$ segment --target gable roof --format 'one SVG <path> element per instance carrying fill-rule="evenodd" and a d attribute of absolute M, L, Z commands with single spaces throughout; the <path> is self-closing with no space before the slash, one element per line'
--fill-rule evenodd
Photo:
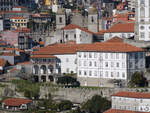
<path fill-rule="evenodd" d="M 83 47 L 78 49 L 78 51 L 92 51 L 107 52 L 140 52 L 145 51 L 141 48 L 139 48 L 126 43 L 124 43 L 122 39 L 118 37 L 115 37 L 105 42 L 98 43 L 86 45 Z"/>
<path fill-rule="evenodd" d="M 140 112 L 136 111 L 124 110 L 114 109 L 110 109 L 104 112 L 105 113 L 149 113 L 147 112 Z"/>
<path fill-rule="evenodd" d="M 113 25 L 110 29 L 106 30 L 105 33 L 126 33 L 131 32 L 129 33 L 134 33 L 134 23 L 120 23 Z"/>
<path fill-rule="evenodd" d="M 78 50 L 79 51 L 86 51 L 93 52 L 91 51 L 106 52 L 143 52 L 143 49 L 137 47 L 124 43 L 122 39 L 118 37 L 115 37 L 111 39 L 106 42 L 102 42 L 91 44 L 78 44 L 72 43 L 56 44 L 50 45 L 39 49 L 38 51 L 35 51 L 31 54 L 36 55 L 51 55 L 68 54 L 76 54 Z M 45 57 L 43 56 L 41 56 L 39 57 Z M 48 57 L 49 56 L 45 56 L 46 57 L 44 58 Z M 37 57 L 35 56 L 34 56 L 35 58 Z M 31 58 L 33 58 L 32 56 Z"/>
<path fill-rule="evenodd" d="M 64 30 L 68 30 L 75 29 L 79 29 L 85 32 L 92 34 L 94 34 L 94 32 L 90 31 L 87 29 L 74 24 L 70 24 L 60 29 Z"/>
<path fill-rule="evenodd" d="M 27 104 L 32 102 L 32 100 L 20 98 L 7 98 L 9 99 L 5 99 L 3 102 L 5 105 L 10 106 L 20 106 L 22 104 Z"/>
<path fill-rule="evenodd" d="M 136 92 L 131 92 L 121 91 L 112 95 L 113 96 L 123 97 L 136 98 L 150 98 L 150 93 Z"/>

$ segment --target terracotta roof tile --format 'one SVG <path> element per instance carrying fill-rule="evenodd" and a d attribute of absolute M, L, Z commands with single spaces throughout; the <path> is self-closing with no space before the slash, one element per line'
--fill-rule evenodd
<path fill-rule="evenodd" d="M 39 51 L 35 51 L 31 54 L 42 55 L 50 55 L 67 54 L 76 54 L 77 51 L 91 51 L 108 52 L 138 52 L 136 51 L 141 52 L 143 52 L 143 49 L 127 44 L 120 40 L 123 40 L 117 37 L 114 38 L 106 42 L 103 42 L 91 44 L 66 44 L 68 43 L 64 44 L 55 44 L 44 47 L 39 49 Z"/>
<path fill-rule="evenodd" d="M 2 102 L 6 105 L 11 106 L 20 106 L 22 104 L 27 104 L 32 102 L 32 100 L 19 98 L 9 98 L 7 99 L 6 99 Z"/>
<path fill-rule="evenodd" d="M 31 58 L 56 58 L 56 56 L 50 55 L 32 55 Z"/>
<path fill-rule="evenodd" d="M 123 33 L 130 32 L 134 33 L 134 23 L 119 23 L 114 25 L 112 27 L 104 32 L 108 33 L 117 33 L 122 32 Z"/>
<path fill-rule="evenodd" d="M 65 30 L 78 29 L 83 30 L 81 31 L 87 32 L 91 34 L 94 34 L 94 32 L 90 31 L 87 29 L 74 24 L 70 24 L 66 26 L 61 29 Z"/>
<path fill-rule="evenodd" d="M 24 17 L 20 16 L 12 16 L 14 17 L 10 17 L 10 19 L 26 19 Z"/>
<path fill-rule="evenodd" d="M 110 109 L 104 112 L 105 113 L 149 113 L 147 112 L 140 112 L 136 111 L 124 110 L 114 109 Z"/>
<path fill-rule="evenodd" d="M 120 92 L 119 92 L 115 94 L 111 95 L 114 96 L 124 97 L 135 98 L 150 98 L 150 93 L 136 92 L 128 92 L 122 91 Z"/>

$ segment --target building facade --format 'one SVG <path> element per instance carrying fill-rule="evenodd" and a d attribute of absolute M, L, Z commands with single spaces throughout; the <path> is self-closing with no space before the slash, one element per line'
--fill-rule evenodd
<path fill-rule="evenodd" d="M 89 86 L 108 87 L 115 87 L 115 85 L 123 86 L 127 86 L 128 81 L 130 80 L 133 73 L 137 71 L 144 72 L 145 70 L 145 53 L 142 49 L 126 44 L 123 42 L 115 42 L 116 39 L 115 38 L 110 41 L 102 43 L 96 44 L 88 45 L 83 48 L 80 49 L 77 53 L 77 77 L 81 84 L 81 86 Z M 117 81 L 122 81 L 119 83 L 117 83 Z M 115 47 L 114 45 L 115 43 Z"/>
<path fill-rule="evenodd" d="M 0 0 L 0 11 L 8 11 L 12 10 L 13 7 L 18 5 L 18 1 L 20 0 Z"/>
<path fill-rule="evenodd" d="M 136 3 L 136 16 L 135 31 L 135 38 L 136 40 L 145 41 L 150 41 L 150 1 L 148 0 L 137 0 Z"/>
<path fill-rule="evenodd" d="M 55 82 L 57 78 L 60 74 L 60 63 L 59 61 L 55 56 L 51 55 L 35 55 L 31 56 L 31 61 L 33 64 L 33 72 L 35 81 L 40 82 Z"/>
<path fill-rule="evenodd" d="M 112 109 L 116 109 L 116 110 L 118 109 L 122 110 L 126 110 L 140 112 L 150 112 L 150 93 L 146 93 L 134 92 L 119 92 L 117 93 L 112 95 Z"/>

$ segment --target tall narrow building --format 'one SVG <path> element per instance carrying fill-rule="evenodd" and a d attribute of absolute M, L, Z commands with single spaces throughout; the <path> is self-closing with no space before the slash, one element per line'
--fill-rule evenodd
<path fill-rule="evenodd" d="M 150 0 L 137 0 L 136 3 L 136 16 L 135 31 L 135 40 L 146 41 L 150 41 Z"/>
<path fill-rule="evenodd" d="M 13 7 L 18 5 L 18 2 L 20 1 L 16 0 L 0 0 L 0 11 L 8 11 L 12 10 Z"/>

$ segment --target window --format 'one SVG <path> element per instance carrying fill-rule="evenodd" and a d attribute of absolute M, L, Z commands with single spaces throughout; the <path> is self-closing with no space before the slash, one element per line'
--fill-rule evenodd
<path fill-rule="evenodd" d="M 100 77 L 103 77 L 103 73 L 104 72 L 100 71 Z"/>
<path fill-rule="evenodd" d="M 125 59 L 125 55 L 126 54 L 122 53 L 122 59 Z"/>
<path fill-rule="evenodd" d="M 90 60 L 89 65 L 90 66 L 92 66 L 92 62 Z"/>
<path fill-rule="evenodd" d="M 140 53 L 140 57 L 142 60 L 143 56 L 143 53 Z"/>
<path fill-rule="evenodd" d="M 68 69 L 67 67 L 66 72 L 69 73 L 69 68 Z"/>
<path fill-rule="evenodd" d="M 89 71 L 89 76 L 92 76 L 92 71 Z"/>
<path fill-rule="evenodd" d="M 111 62 L 111 67 L 114 67 L 114 62 Z"/>
<path fill-rule="evenodd" d="M 94 64 L 96 68 L 97 66 L 97 62 L 95 60 Z"/>
<path fill-rule="evenodd" d="M 81 61 L 79 59 L 79 66 L 81 66 Z"/>
<path fill-rule="evenodd" d="M 119 72 L 117 72 L 117 77 L 119 77 Z"/>
<path fill-rule="evenodd" d="M 105 67 L 108 67 L 108 62 L 105 62 Z"/>
<path fill-rule="evenodd" d="M 108 59 L 108 53 L 105 53 L 105 59 Z"/>
<path fill-rule="evenodd" d="M 140 17 L 145 17 L 145 9 L 146 8 L 142 7 L 140 9 Z"/>
<path fill-rule="evenodd" d="M 84 53 L 84 58 L 86 58 L 86 53 Z"/>
<path fill-rule="evenodd" d="M 79 71 L 79 75 L 82 75 L 82 71 L 80 69 Z"/>
<path fill-rule="evenodd" d="M 123 72 L 122 75 L 123 78 L 125 78 L 125 72 Z"/>
<path fill-rule="evenodd" d="M 89 58 L 92 58 L 92 53 L 89 53 Z"/>
<path fill-rule="evenodd" d="M 140 26 L 140 29 L 143 30 L 144 30 L 144 26 Z"/>
<path fill-rule="evenodd" d="M 119 59 L 119 53 L 116 53 L 116 59 Z"/>
<path fill-rule="evenodd" d="M 97 53 L 94 53 L 94 58 L 97 58 Z"/>
<path fill-rule="evenodd" d="M 97 76 L 97 71 L 94 71 L 94 75 Z"/>
<path fill-rule="evenodd" d="M 123 61 L 122 66 L 122 68 L 125 68 L 125 63 Z"/>
<path fill-rule="evenodd" d="M 81 52 L 79 52 L 79 57 L 81 57 Z"/>
<path fill-rule="evenodd" d="M 87 72 L 85 70 L 84 73 L 85 77 L 87 74 Z"/>
<path fill-rule="evenodd" d="M 93 24 L 94 20 L 93 15 L 91 18 L 91 21 Z"/>
<path fill-rule="evenodd" d="M 143 38 L 141 39 L 145 38 L 145 33 L 144 32 L 140 32 L 140 38 Z"/>
<path fill-rule="evenodd" d="M 68 41 L 68 34 L 66 34 L 65 37 L 66 37 L 66 41 Z"/>
<path fill-rule="evenodd" d="M 111 72 L 111 77 L 113 77 L 113 72 Z"/>
<path fill-rule="evenodd" d="M 66 58 L 66 62 L 69 62 L 69 60 L 70 59 Z"/>
<path fill-rule="evenodd" d="M 74 34 L 74 39 L 76 39 L 76 34 Z"/>
<path fill-rule="evenodd" d="M 116 67 L 119 67 L 119 62 L 117 62 Z"/>
<path fill-rule="evenodd" d="M 62 17 L 59 18 L 59 23 L 62 23 Z"/>
<path fill-rule="evenodd" d="M 84 62 L 84 66 L 86 66 L 87 65 L 85 60 Z"/>
<path fill-rule="evenodd" d="M 111 59 L 115 58 L 114 57 L 114 54 L 112 52 L 111 54 Z"/>
<path fill-rule="evenodd" d="M 106 71 L 105 74 L 106 77 L 108 77 L 108 71 Z"/>

